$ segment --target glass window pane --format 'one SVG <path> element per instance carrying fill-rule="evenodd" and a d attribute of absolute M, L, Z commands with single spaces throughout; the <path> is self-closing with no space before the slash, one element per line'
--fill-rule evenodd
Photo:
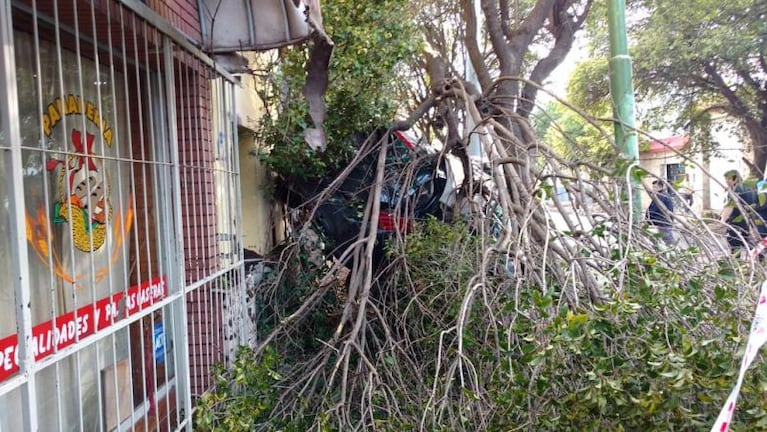
<path fill-rule="evenodd" d="M 22 393 L 21 388 L 17 388 L 2 396 L 0 396 L 0 431 L 23 431 L 22 405 Z"/>

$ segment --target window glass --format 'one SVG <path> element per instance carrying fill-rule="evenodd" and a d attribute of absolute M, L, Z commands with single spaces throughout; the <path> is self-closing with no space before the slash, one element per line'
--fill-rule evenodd
<path fill-rule="evenodd" d="M 18 370 L 14 361 L 17 343 L 15 305 L 16 305 L 15 288 L 13 281 L 16 273 L 11 261 L 12 256 L 9 252 L 13 250 L 11 243 L 11 201 L 12 184 L 8 183 L 11 176 L 6 173 L 8 153 L 4 148 L 8 145 L 6 134 L 7 129 L 0 118 L 0 283 L 0 332 L 0 381 L 12 375 Z"/>
<path fill-rule="evenodd" d="M 133 221 L 130 182 L 124 131 L 127 123 L 121 75 L 45 40 L 36 41 L 27 32 L 14 32 L 22 151 L 23 184 L 25 199 L 34 355 L 40 360 L 110 325 L 119 310 L 119 302 L 113 295 L 122 295 L 128 285 L 129 261 L 127 242 Z M 56 429 L 58 424 L 71 425 L 85 424 L 85 430 L 97 430 L 98 408 L 100 370 L 128 355 L 128 337 L 102 340 L 42 371 L 37 380 L 38 410 L 52 414 L 40 417 L 42 431 Z M 13 334 L 13 328 L 3 334 Z"/>
<path fill-rule="evenodd" d="M 123 87 L 112 83 L 107 69 L 45 41 L 39 41 L 40 77 L 36 75 L 35 45 L 32 37 L 25 33 L 17 33 L 16 45 L 22 144 L 26 149 L 23 154 L 24 183 L 32 285 L 33 325 L 39 324 L 98 301 L 124 289 L 127 283 L 128 261 L 126 242 L 132 223 L 129 168 L 120 165 L 126 154 L 121 133 L 127 123 L 124 105 Z M 79 331 L 98 324 L 79 322 Z M 122 76 L 115 74 L 116 81 L 122 82 Z"/>
<path fill-rule="evenodd" d="M 21 388 L 17 388 L 2 396 L 0 396 L 0 431 L 23 431 L 22 405 L 22 393 Z"/>
<path fill-rule="evenodd" d="M 685 173 L 685 165 L 679 163 L 666 164 L 666 179 L 670 182 L 675 182 L 682 179 Z"/>

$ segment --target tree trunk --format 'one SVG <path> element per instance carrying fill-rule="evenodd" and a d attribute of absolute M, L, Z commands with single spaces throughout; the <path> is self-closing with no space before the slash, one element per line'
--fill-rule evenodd
<path fill-rule="evenodd" d="M 746 122 L 746 128 L 753 147 L 753 154 L 754 152 L 753 161 L 755 166 L 764 173 L 767 166 L 767 127 L 761 125 L 754 122 Z"/>

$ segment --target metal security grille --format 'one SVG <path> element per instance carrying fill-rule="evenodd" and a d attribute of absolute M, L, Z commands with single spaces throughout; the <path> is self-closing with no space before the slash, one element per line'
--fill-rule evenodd
<path fill-rule="evenodd" d="M 0 431 L 39 430 L 43 431 L 190 430 L 194 398 L 210 387 L 212 366 L 230 360 L 236 346 L 249 338 L 250 326 L 245 318 L 240 223 L 237 135 L 233 81 L 173 28 L 143 4 L 133 0 L 0 1 L 0 229 Z"/>

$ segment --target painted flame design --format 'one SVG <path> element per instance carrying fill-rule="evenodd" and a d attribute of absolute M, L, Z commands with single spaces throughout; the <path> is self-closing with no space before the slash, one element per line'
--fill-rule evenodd
<path fill-rule="evenodd" d="M 50 267 L 56 276 L 78 288 L 82 286 L 78 281 L 89 278 L 90 274 L 73 274 L 68 271 L 59 254 L 53 246 L 53 229 L 45 208 L 38 208 L 37 211 L 26 213 L 26 235 L 29 243 L 41 263 Z M 117 211 L 112 220 L 112 248 L 108 264 L 93 271 L 93 276 L 96 283 L 100 282 L 108 276 L 111 268 L 115 265 L 121 254 L 124 241 L 132 227 L 133 217 L 132 198 L 128 197 L 128 207 L 123 218 Z M 105 231 L 106 236 L 106 226 L 102 226 Z"/>

